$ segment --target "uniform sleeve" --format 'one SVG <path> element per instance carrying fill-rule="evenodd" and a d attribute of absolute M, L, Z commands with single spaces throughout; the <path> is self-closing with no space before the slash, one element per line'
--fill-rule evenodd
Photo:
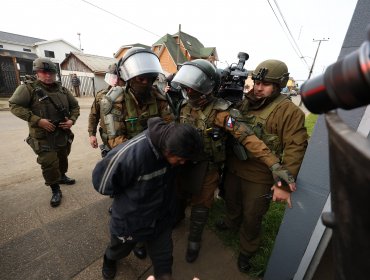
<path fill-rule="evenodd" d="M 286 103 L 283 107 L 278 108 L 276 115 L 270 116 L 281 126 L 278 129 L 278 134 L 281 140 L 283 149 L 283 155 L 282 162 L 283 166 L 287 168 L 296 179 L 307 147 L 308 140 L 308 136 L 307 131 L 305 125 L 305 115 L 298 107 L 293 104 Z M 283 112 L 283 114 L 279 113 L 277 112 Z"/>
<path fill-rule="evenodd" d="M 97 130 L 98 125 L 100 120 L 100 104 L 101 94 L 98 94 L 94 100 L 93 105 L 92 103 L 88 119 L 88 130 L 89 136 L 96 136 Z"/>
<path fill-rule="evenodd" d="M 78 103 L 78 100 L 73 96 L 69 90 L 67 90 L 67 97 L 69 105 L 70 115 L 69 119 L 73 121 L 73 125 L 75 123 L 78 118 L 80 114 L 80 107 Z"/>
<path fill-rule="evenodd" d="M 30 123 L 33 127 L 37 126 L 38 121 L 42 118 L 41 117 L 34 114 L 31 110 L 32 96 L 32 94 L 29 90 L 26 85 L 21 85 L 17 87 L 17 88 L 10 99 L 9 100 L 9 104 L 11 113 L 12 113 L 19 118 Z"/>
<path fill-rule="evenodd" d="M 231 125 L 227 124 L 229 116 L 229 112 L 225 111 L 217 114 L 215 118 L 215 124 L 223 128 L 227 131 L 244 146 L 244 148 L 250 152 L 253 156 L 265 164 L 269 168 L 276 163 L 280 161 L 271 151 L 265 144 L 264 142 L 254 135 L 253 131 L 245 124 L 241 122 L 236 122 Z"/>

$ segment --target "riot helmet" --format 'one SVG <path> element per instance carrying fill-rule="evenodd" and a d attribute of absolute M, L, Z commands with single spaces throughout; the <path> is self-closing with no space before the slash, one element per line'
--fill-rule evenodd
<path fill-rule="evenodd" d="M 119 77 L 119 68 L 118 68 L 116 63 L 112 63 L 114 64 L 109 65 L 104 79 L 106 83 L 110 85 L 110 86 L 114 86 L 117 85 Z"/>
<path fill-rule="evenodd" d="M 197 59 L 192 61 L 186 62 L 183 65 L 176 74 L 174 78 L 171 83 L 174 88 L 178 88 L 179 85 L 183 87 L 187 87 L 205 95 L 207 95 L 211 93 L 219 87 L 220 81 L 220 77 L 215 66 L 207 60 L 201 59 Z"/>
<path fill-rule="evenodd" d="M 281 87 L 279 88 L 284 88 L 286 85 L 289 79 L 289 74 L 287 66 L 285 63 L 279 60 L 270 59 L 260 63 L 253 72 L 252 74 L 252 78 L 255 82 L 255 80 L 264 82 L 268 82 L 277 84 Z"/>
<path fill-rule="evenodd" d="M 42 71 L 55 73 L 57 72 L 57 68 L 56 64 L 52 62 L 49 58 L 38 58 L 33 61 L 33 71 Z"/>
<path fill-rule="evenodd" d="M 163 71 L 160 64 L 159 59 L 155 53 L 148 49 L 143 48 L 139 47 L 134 47 L 129 49 L 122 58 L 119 63 L 120 75 L 123 80 L 127 81 L 137 76 L 142 75 L 153 78 L 153 82 L 156 77 L 157 77 L 159 73 L 163 73 Z"/>
<path fill-rule="evenodd" d="M 179 88 L 180 86 L 183 90 L 183 95 L 188 99 L 189 105 L 195 109 L 199 109 L 206 105 L 214 98 L 211 93 L 216 90 L 217 90 L 220 84 L 220 76 L 216 68 L 213 64 L 206 60 L 202 59 L 197 59 L 192 61 L 186 62 L 179 70 L 173 79 L 170 85 L 174 88 Z"/>

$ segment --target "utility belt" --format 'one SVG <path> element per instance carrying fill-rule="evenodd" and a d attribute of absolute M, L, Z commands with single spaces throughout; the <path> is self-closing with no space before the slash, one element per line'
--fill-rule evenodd
<path fill-rule="evenodd" d="M 72 143 L 74 139 L 74 135 L 71 130 L 67 130 L 57 129 L 52 133 L 47 133 L 45 138 L 36 138 L 32 137 L 29 135 L 25 140 L 29 146 L 33 149 L 36 154 L 38 154 L 42 152 L 48 152 L 53 151 L 71 146 Z"/>

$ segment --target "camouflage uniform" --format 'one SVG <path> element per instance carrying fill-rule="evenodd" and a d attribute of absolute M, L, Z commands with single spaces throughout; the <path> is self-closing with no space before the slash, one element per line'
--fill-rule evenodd
<path fill-rule="evenodd" d="M 69 91 L 57 82 L 51 85 L 47 85 L 38 80 L 34 82 L 26 85 L 20 85 L 9 100 L 11 112 L 18 117 L 28 122 L 29 130 L 29 136 L 26 141 L 32 148 L 37 155 L 37 161 L 41 166 L 42 172 L 46 185 L 50 185 L 58 184 L 62 174 L 66 174 L 68 167 L 68 156 L 71 150 L 71 146 L 73 139 L 73 134 L 71 130 L 65 130 L 58 128 L 53 132 L 48 132 L 44 129 L 38 126 L 39 119 L 48 119 L 55 122 L 64 121 L 64 115 L 55 108 L 50 99 L 59 107 L 64 109 L 67 116 L 74 124 L 80 113 L 80 108 L 77 101 Z M 46 99 L 41 96 L 48 96 Z"/>

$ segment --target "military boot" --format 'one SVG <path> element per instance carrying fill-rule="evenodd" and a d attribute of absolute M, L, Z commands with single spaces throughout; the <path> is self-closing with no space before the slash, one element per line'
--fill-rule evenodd
<path fill-rule="evenodd" d="M 250 263 L 251 255 L 246 255 L 242 253 L 240 253 L 238 257 L 237 265 L 240 272 L 244 273 L 248 273 L 251 267 Z"/>
<path fill-rule="evenodd" d="M 54 184 L 50 186 L 52 190 L 52 196 L 50 201 L 50 205 L 53 207 L 56 207 L 60 205 L 62 198 L 62 192 L 61 192 L 59 184 Z"/>
<path fill-rule="evenodd" d="M 190 223 L 188 242 L 188 245 L 186 253 L 186 262 L 190 263 L 194 262 L 198 257 L 201 245 L 201 238 L 203 230 L 208 218 L 209 209 L 203 206 L 193 206 L 191 210 Z"/>
<path fill-rule="evenodd" d="M 75 184 L 76 180 L 75 182 L 75 179 L 70 178 L 67 176 L 65 175 L 67 174 L 62 174 L 60 179 L 58 183 L 61 184 L 71 185 Z"/>
<path fill-rule="evenodd" d="M 114 278 L 116 274 L 116 261 L 114 260 L 108 259 L 106 255 L 104 255 L 103 265 L 102 270 L 102 275 L 105 280 L 107 280 L 114 279 Z"/>

